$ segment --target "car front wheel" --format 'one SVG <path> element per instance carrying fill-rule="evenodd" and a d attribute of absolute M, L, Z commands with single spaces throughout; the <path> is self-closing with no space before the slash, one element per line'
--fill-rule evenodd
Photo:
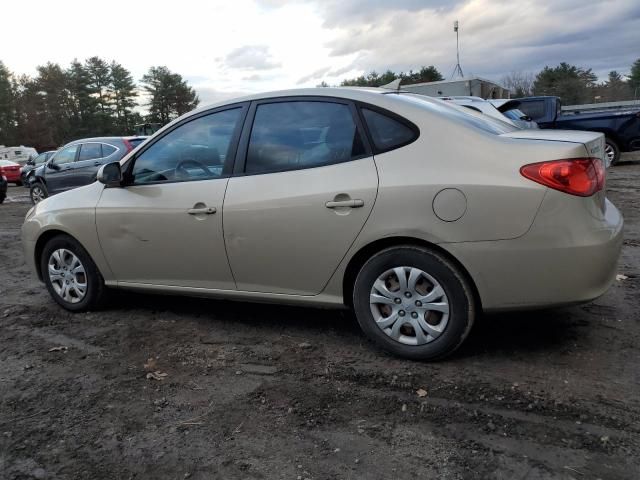
<path fill-rule="evenodd" d="M 367 336 L 384 349 L 399 356 L 419 360 L 434 360 L 450 354 L 459 347 L 468 334 L 473 324 L 475 313 L 474 298 L 468 283 L 451 261 L 438 252 L 414 246 L 401 246 L 386 249 L 376 254 L 363 265 L 356 279 L 353 296 L 353 304 L 358 322 Z"/>
<path fill-rule="evenodd" d="M 40 261 L 40 266 L 43 278 L 50 294 L 56 302 L 66 309 L 72 311 L 83 311 L 96 308 L 100 306 L 105 295 L 104 281 L 94 262 L 84 248 L 74 239 L 65 235 L 59 235 L 48 241 L 44 247 Z"/>

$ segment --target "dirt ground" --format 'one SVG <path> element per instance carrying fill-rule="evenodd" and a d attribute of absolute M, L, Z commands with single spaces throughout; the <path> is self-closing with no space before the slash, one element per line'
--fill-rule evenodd
<path fill-rule="evenodd" d="M 639 479 L 640 467 L 640 155 L 609 170 L 608 194 L 626 218 L 626 239 L 618 271 L 629 278 L 616 281 L 608 293 L 591 304 L 556 311 L 506 314 L 481 318 L 464 346 L 449 360 L 430 364 L 400 360 L 380 352 L 363 338 L 352 315 L 340 312 L 183 298 L 119 294 L 105 311 L 72 315 L 56 306 L 24 263 L 20 245 L 20 226 L 28 207 L 25 189 L 10 186 L 9 199 L 0 208 L 0 479 L 46 478 L 54 479 L 356 479 L 440 478 L 445 479 Z M 166 373 L 160 380 L 146 378 L 148 370 Z"/>

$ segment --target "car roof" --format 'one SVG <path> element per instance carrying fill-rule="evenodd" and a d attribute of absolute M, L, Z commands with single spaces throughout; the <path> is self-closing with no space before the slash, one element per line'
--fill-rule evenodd
<path fill-rule="evenodd" d="M 381 94 L 392 94 L 397 93 L 397 91 L 373 87 L 317 87 L 313 88 L 302 88 L 271 91 L 258 93 L 220 101 L 200 107 L 190 113 L 194 114 L 221 106 L 244 102 L 275 98 L 295 96 L 318 96 L 337 97 L 354 100 L 367 98 L 372 100 Z"/>
<path fill-rule="evenodd" d="M 100 142 L 105 142 L 105 143 L 117 141 L 129 140 L 133 140 L 137 139 L 144 140 L 149 137 L 145 136 L 106 136 L 104 137 L 93 137 L 78 139 L 67 143 L 65 146 L 72 145 L 79 143 Z"/>

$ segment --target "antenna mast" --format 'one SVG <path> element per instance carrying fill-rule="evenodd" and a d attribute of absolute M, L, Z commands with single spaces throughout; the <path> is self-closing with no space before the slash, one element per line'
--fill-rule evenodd
<path fill-rule="evenodd" d="M 459 53 L 459 24 L 458 20 L 454 20 L 454 31 L 456 34 L 456 50 L 457 62 L 452 75 L 451 78 L 452 79 L 458 74 L 460 78 L 465 78 L 460 64 Z"/>

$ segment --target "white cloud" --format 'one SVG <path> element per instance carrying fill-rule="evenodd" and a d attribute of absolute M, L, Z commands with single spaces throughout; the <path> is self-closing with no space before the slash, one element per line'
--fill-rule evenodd
<path fill-rule="evenodd" d="M 333 84 L 373 69 L 409 70 L 433 64 L 447 77 L 451 74 L 455 61 L 455 37 L 452 30 L 453 19 L 461 22 L 461 60 L 465 73 L 499 78 L 506 72 L 517 70 L 536 71 L 545 65 L 554 65 L 562 61 L 593 68 L 601 76 L 613 68 L 628 73 L 629 66 L 640 54 L 640 5 L 637 0 L 395 0 L 242 0 L 226 1 L 184 0 L 178 3 L 166 0 L 155 1 L 152 8 L 132 9 L 130 1 L 113 0 L 108 4 L 75 0 L 56 2 L 48 0 L 11 0 L 4 3 L 0 58 L 13 72 L 33 74 L 37 65 L 52 61 L 66 66 L 75 58 L 83 59 L 95 55 L 122 63 L 138 80 L 151 65 L 164 65 L 184 76 L 195 87 L 204 103 L 237 94 L 301 86 L 313 86 L 323 80 Z"/>

